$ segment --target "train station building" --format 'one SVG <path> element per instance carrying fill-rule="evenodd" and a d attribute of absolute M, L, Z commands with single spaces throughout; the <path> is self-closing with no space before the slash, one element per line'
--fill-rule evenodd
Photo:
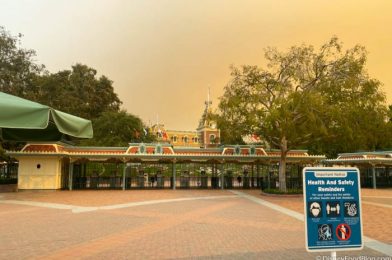
<path fill-rule="evenodd" d="M 127 147 L 79 147 L 61 144 L 33 143 L 26 145 L 22 150 L 7 153 L 19 161 L 18 178 L 18 189 L 99 189 L 166 188 L 212 188 L 216 189 L 233 188 L 247 188 L 276 187 L 277 183 L 277 173 L 280 154 L 279 150 L 266 150 L 260 146 L 246 145 L 222 146 L 215 148 L 204 148 L 174 147 L 169 144 L 154 143 L 150 144 L 139 143 L 131 144 Z M 290 188 L 300 188 L 302 167 L 317 164 L 326 157 L 318 155 L 310 155 L 304 150 L 291 150 L 287 157 L 288 166 L 287 183 Z"/>
<path fill-rule="evenodd" d="M 210 116 L 211 112 L 211 101 L 207 100 L 196 131 L 165 130 L 163 125 L 157 124 L 151 127 L 150 131 L 157 135 L 157 143 L 132 143 L 127 147 L 84 147 L 74 146 L 62 143 L 29 143 L 19 151 L 9 151 L 8 155 L 15 158 L 19 161 L 18 177 L 18 189 L 118 189 L 149 188 L 153 189 L 162 188 L 210 188 L 214 189 L 237 188 L 276 188 L 278 184 L 278 164 L 280 157 L 280 151 L 268 149 L 256 144 L 240 145 L 220 145 L 220 131 Z M 293 150 L 288 153 L 287 159 L 288 165 L 287 183 L 289 188 L 300 188 L 302 180 L 301 175 L 302 167 L 319 163 L 326 157 L 318 155 L 309 155 L 305 150 Z"/>
<path fill-rule="evenodd" d="M 207 100 L 196 131 L 166 130 L 162 124 L 153 125 L 149 130 L 156 134 L 157 143 L 131 143 L 126 147 L 83 147 L 60 143 L 39 142 L 26 144 L 20 151 L 7 151 L 8 155 L 18 160 L 18 189 L 157 189 L 177 189 L 198 188 L 202 189 L 263 188 L 278 188 L 278 172 L 280 156 L 280 150 L 269 149 L 259 144 L 249 143 L 245 145 L 220 145 L 220 131 L 210 116 L 211 112 L 211 101 Z M 302 189 L 302 167 L 318 165 L 355 166 L 359 167 L 361 174 L 361 183 L 363 187 L 392 187 L 392 152 L 383 152 L 342 154 L 336 159 L 328 160 L 322 155 L 311 155 L 305 150 L 291 150 L 287 156 L 287 170 L 286 179 L 287 187 L 293 189 Z"/>

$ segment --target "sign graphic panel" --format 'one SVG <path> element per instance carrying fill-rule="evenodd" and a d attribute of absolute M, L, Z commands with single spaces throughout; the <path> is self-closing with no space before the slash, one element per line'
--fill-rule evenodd
<path fill-rule="evenodd" d="M 308 251 L 325 251 L 354 250 L 363 249 L 363 244 L 362 231 L 359 170 L 357 168 L 313 167 L 306 167 L 303 171 L 304 203 L 305 221 L 306 247 Z"/>

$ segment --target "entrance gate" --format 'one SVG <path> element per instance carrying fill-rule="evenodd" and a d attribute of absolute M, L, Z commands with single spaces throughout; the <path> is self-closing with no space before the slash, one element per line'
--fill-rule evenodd
<path fill-rule="evenodd" d="M 277 173 L 274 166 L 250 164 L 240 164 L 230 163 L 222 164 L 190 163 L 137 163 L 103 162 L 79 161 L 72 164 L 72 189 L 256 189 L 275 188 L 275 184 L 277 180 Z M 288 187 L 298 188 L 301 182 L 295 175 L 296 171 L 287 167 L 290 171 L 287 178 Z M 63 188 L 69 188 L 69 182 L 64 182 Z"/>

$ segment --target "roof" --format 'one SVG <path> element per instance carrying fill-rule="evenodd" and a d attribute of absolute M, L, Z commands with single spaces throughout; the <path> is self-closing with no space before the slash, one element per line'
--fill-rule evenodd
<path fill-rule="evenodd" d="M 275 150 L 265 150 L 260 146 L 225 146 L 214 148 L 178 148 L 170 146 L 166 144 L 152 143 L 139 143 L 137 144 L 133 143 L 126 147 L 82 147 L 66 145 L 45 143 L 33 143 L 26 145 L 21 151 L 7 151 L 7 154 L 17 158 L 27 156 L 52 156 L 67 157 L 76 160 L 82 158 L 94 160 L 105 160 L 115 158 L 125 162 L 130 160 L 161 161 L 188 161 L 207 162 L 212 160 L 236 162 L 251 162 L 267 163 L 280 161 L 280 153 Z M 318 161 L 326 158 L 322 155 L 309 155 L 305 150 L 293 150 L 288 153 L 287 158 L 288 162 L 302 162 L 306 163 Z"/>
<path fill-rule="evenodd" d="M 385 165 L 392 165 L 392 151 L 377 151 L 375 152 L 369 152 L 347 153 L 343 153 L 338 155 L 338 158 L 325 160 L 325 163 L 330 164 L 362 164 Z"/>
<path fill-rule="evenodd" d="M 28 100 L 4 93 L 0 91 L 0 129 L 1 127 L 0 135 L 3 140 L 18 141 L 56 141 L 64 139 L 64 137 L 70 136 L 80 138 L 93 138 L 93 132 L 91 121 L 65 113 L 47 106 Z"/>

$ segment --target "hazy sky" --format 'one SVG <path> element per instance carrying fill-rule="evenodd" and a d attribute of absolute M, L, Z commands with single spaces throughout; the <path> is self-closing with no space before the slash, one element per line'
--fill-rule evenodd
<path fill-rule="evenodd" d="M 46 65 L 50 72 L 67 69 L 77 62 L 87 64 L 113 80 L 115 91 L 124 103 L 123 107 L 129 112 L 138 115 L 146 122 L 155 122 L 158 114 L 160 123 L 164 123 L 167 129 L 194 130 L 202 113 L 209 85 L 215 107 L 229 77 L 231 64 L 239 66 L 245 64 L 264 65 L 263 49 L 271 45 L 285 51 L 289 46 L 305 43 L 319 46 L 334 35 L 338 36 L 347 49 L 359 43 L 368 49 L 368 73 L 384 83 L 383 89 L 387 94 L 388 102 L 392 104 L 392 1 L 330 0 L 288 0 L 284 1 L 218 0 L 157 0 L 153 1 L 87 0 L 32 0 L 28 1 L 14 0 L 0 0 L 0 24 L 13 34 L 23 33 L 22 47 L 37 50 L 37 61 Z"/>

